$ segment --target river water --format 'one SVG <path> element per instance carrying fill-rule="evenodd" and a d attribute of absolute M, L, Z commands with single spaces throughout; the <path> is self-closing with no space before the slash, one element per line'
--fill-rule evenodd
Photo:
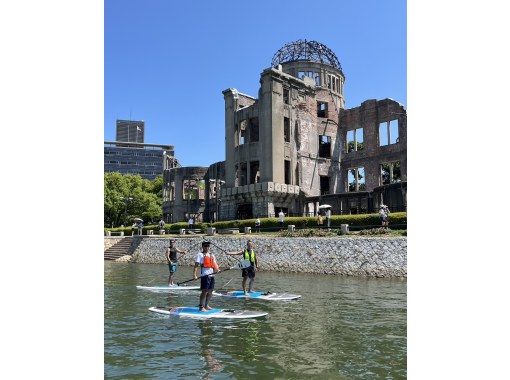
<path fill-rule="evenodd" d="M 165 285 L 169 268 L 165 265 L 105 262 L 104 357 L 105 379 L 235 379 L 252 378 L 271 379 L 275 378 L 296 379 L 406 379 L 406 281 L 401 279 L 373 279 L 324 275 L 290 274 L 271 272 L 257 272 L 255 290 L 301 294 L 302 298 L 296 301 L 276 302 L 212 297 L 211 306 L 219 308 L 231 308 L 268 311 L 269 316 L 256 320 L 200 320 L 160 315 L 148 311 L 149 306 L 197 306 L 199 294 L 192 291 L 182 294 L 154 293 L 136 289 L 135 285 Z M 226 282 L 234 278 L 227 286 L 228 291 L 241 287 L 241 274 L 233 270 L 216 276 L 216 288 L 220 290 Z M 180 267 L 175 279 L 184 280 L 192 277 L 192 267 Z"/>

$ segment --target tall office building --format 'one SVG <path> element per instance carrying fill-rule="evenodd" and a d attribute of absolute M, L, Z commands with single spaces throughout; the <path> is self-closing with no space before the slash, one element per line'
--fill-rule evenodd
<path fill-rule="evenodd" d="M 170 145 L 128 143 L 104 141 L 104 172 L 119 172 L 125 174 L 138 174 L 142 177 L 151 180 L 163 174 L 163 170 L 181 166 L 180 165 L 174 155 L 174 146 Z"/>
<path fill-rule="evenodd" d="M 116 120 L 116 141 L 127 142 L 144 143 L 144 121 L 124 120 Z"/>

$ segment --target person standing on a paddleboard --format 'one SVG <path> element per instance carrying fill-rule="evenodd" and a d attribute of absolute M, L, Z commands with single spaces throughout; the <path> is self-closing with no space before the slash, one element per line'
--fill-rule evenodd
<path fill-rule="evenodd" d="M 206 241 L 202 241 L 202 251 L 197 256 L 195 260 L 194 274 L 194 278 L 198 279 L 197 271 L 200 266 L 201 270 L 201 287 L 200 285 L 201 292 L 199 302 L 199 311 L 207 311 L 212 309 L 209 305 L 214 288 L 215 282 L 214 274 L 220 270 L 214 255 L 209 252 L 210 242 Z"/>
<path fill-rule="evenodd" d="M 245 250 L 238 252 L 229 252 L 226 254 L 231 256 L 238 255 L 243 255 L 243 260 L 249 260 L 251 265 L 247 268 L 242 270 L 242 287 L 245 295 L 247 294 L 246 283 L 248 278 L 250 279 L 248 288 L 248 292 L 253 292 L 253 285 L 255 277 L 255 273 L 258 268 L 258 261 L 253 248 L 253 244 L 251 240 L 247 240 L 247 247 Z"/>
<path fill-rule="evenodd" d="M 180 253 L 185 255 L 186 251 L 178 249 L 175 245 L 176 239 L 172 239 L 171 238 L 169 247 L 166 249 L 165 254 L 166 259 L 169 267 L 169 272 L 168 285 L 170 286 L 174 285 L 173 280 L 173 276 L 177 270 L 177 259 L 178 261 L 177 254 Z"/>

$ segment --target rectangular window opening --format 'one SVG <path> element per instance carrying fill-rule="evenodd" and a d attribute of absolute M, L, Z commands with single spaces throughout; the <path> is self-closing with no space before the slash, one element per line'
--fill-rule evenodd
<path fill-rule="evenodd" d="M 184 179 L 183 182 L 183 190 L 182 192 L 183 196 L 183 200 L 194 200 L 198 199 L 199 195 L 198 186 L 197 181 L 194 179 Z"/>
<path fill-rule="evenodd" d="M 284 104 L 289 104 L 289 89 L 284 88 L 283 91 L 283 98 Z"/>
<path fill-rule="evenodd" d="M 319 157 L 326 158 L 331 158 L 331 136 L 323 135 L 319 135 Z"/>
<path fill-rule="evenodd" d="M 246 162 L 240 164 L 240 176 L 239 180 L 240 184 L 239 186 L 242 186 L 247 185 L 247 166 Z"/>
<path fill-rule="evenodd" d="M 290 119 L 286 117 L 284 117 L 284 141 L 286 142 L 290 142 Z"/>
<path fill-rule="evenodd" d="M 322 102 L 318 101 L 317 104 L 317 116 L 320 117 L 324 118 L 328 117 L 328 103 L 326 102 Z"/>
<path fill-rule="evenodd" d="M 358 168 L 353 168 L 348 170 L 347 175 L 347 191 L 349 192 L 366 191 L 366 184 L 364 167 L 360 167 Z"/>
<path fill-rule="evenodd" d="M 399 141 L 398 120 L 392 120 L 387 122 L 383 122 L 379 124 L 379 146 L 384 146 L 398 143 Z"/>
<path fill-rule="evenodd" d="M 259 161 L 251 161 L 250 164 L 250 184 L 260 183 L 260 176 Z"/>
<path fill-rule="evenodd" d="M 353 130 L 349 130 L 351 131 L 347 131 L 346 142 L 347 140 L 347 147 L 346 145 L 347 153 L 348 153 L 356 150 L 355 138 L 355 131 Z"/>
<path fill-rule="evenodd" d="M 327 176 L 320 175 L 320 191 L 321 195 L 325 195 L 329 194 L 330 190 L 330 185 L 329 187 L 330 182 L 330 178 Z"/>
<path fill-rule="evenodd" d="M 364 143 L 363 132 L 363 128 L 359 128 L 355 130 L 355 149 L 356 151 L 360 151 L 364 149 Z"/>
<path fill-rule="evenodd" d="M 380 185 L 386 185 L 392 183 L 401 182 L 401 168 L 400 161 L 390 162 L 384 163 L 380 165 Z"/>
<path fill-rule="evenodd" d="M 315 73 L 314 76 L 316 86 L 320 86 L 321 84 L 320 75 L 319 73 Z"/>
<path fill-rule="evenodd" d="M 288 160 L 284 160 L 284 176 L 285 184 L 291 184 L 291 170 L 290 166 L 291 162 Z"/>
<path fill-rule="evenodd" d="M 365 191 L 366 189 L 365 174 L 364 167 L 359 167 L 358 170 L 357 176 L 358 190 L 356 191 Z"/>
<path fill-rule="evenodd" d="M 253 142 L 258 142 L 259 140 L 259 121 L 257 117 L 250 119 L 249 135 L 249 139 L 250 143 Z"/>
<path fill-rule="evenodd" d="M 246 141 L 246 130 L 244 129 L 240 129 L 239 134 L 239 145 L 244 145 Z"/>
<path fill-rule="evenodd" d="M 390 133 L 389 144 L 395 144 L 399 142 L 399 135 L 398 124 L 398 120 L 391 120 L 389 123 L 389 129 Z"/>

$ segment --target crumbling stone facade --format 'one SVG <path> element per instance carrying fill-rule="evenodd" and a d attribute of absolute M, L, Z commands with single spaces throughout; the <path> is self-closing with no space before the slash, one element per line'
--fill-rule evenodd
<path fill-rule="evenodd" d="M 221 189 L 225 182 L 225 161 L 221 161 L 210 165 L 204 178 L 206 187 L 205 198 L 205 203 L 204 220 L 210 222 L 218 221 L 219 217 L 220 203 L 221 203 L 220 194 Z"/>
<path fill-rule="evenodd" d="M 406 112 L 403 106 L 390 99 L 365 101 L 358 107 L 345 110 L 344 88 L 345 78 L 338 59 L 326 46 L 313 41 L 298 41 L 282 47 L 273 59 L 273 67 L 263 70 L 257 99 L 232 88 L 223 91 L 225 103 L 225 130 L 226 138 L 225 185 L 221 191 L 221 219 L 249 218 L 259 216 L 272 216 L 282 210 L 288 215 L 315 214 L 323 198 L 334 199 L 333 213 L 369 212 L 383 202 L 381 188 L 406 181 Z M 373 199 L 374 190 L 378 191 L 377 199 Z"/>
<path fill-rule="evenodd" d="M 163 217 L 166 223 L 171 223 L 188 221 L 189 217 L 193 217 L 196 222 L 207 222 L 219 220 L 218 216 L 220 203 L 219 191 L 225 182 L 225 162 L 221 161 L 213 164 L 208 167 L 190 167 L 172 168 L 164 171 L 163 180 Z"/>
<path fill-rule="evenodd" d="M 203 213 L 205 210 L 205 184 L 204 177 L 208 169 L 205 167 L 182 167 L 178 168 L 172 168 L 164 171 L 163 176 L 163 219 L 168 223 L 187 221 L 190 216 L 194 217 L 197 222 L 201 222 L 203 218 Z"/>
<path fill-rule="evenodd" d="M 331 204 L 333 214 L 358 213 L 375 211 L 383 201 L 393 211 L 406 209 L 407 160 L 406 111 L 402 105 L 391 99 L 367 100 L 357 107 L 346 110 L 344 92 L 345 76 L 337 56 L 320 42 L 304 40 L 290 43 L 281 48 L 273 58 L 271 67 L 261 71 L 259 97 L 252 97 L 232 88 L 223 91 L 225 106 L 225 161 L 199 170 L 206 190 L 203 198 L 194 206 L 193 212 L 203 215 L 204 221 L 239 219 L 274 216 L 281 210 L 287 215 L 316 215 L 320 204 Z M 176 191 L 175 199 L 166 202 L 166 214 L 172 214 L 173 221 L 183 220 L 190 207 Z M 195 168 L 182 168 L 164 183 L 169 189 L 182 170 Z M 175 189 L 181 189 L 183 185 L 176 182 Z"/>

